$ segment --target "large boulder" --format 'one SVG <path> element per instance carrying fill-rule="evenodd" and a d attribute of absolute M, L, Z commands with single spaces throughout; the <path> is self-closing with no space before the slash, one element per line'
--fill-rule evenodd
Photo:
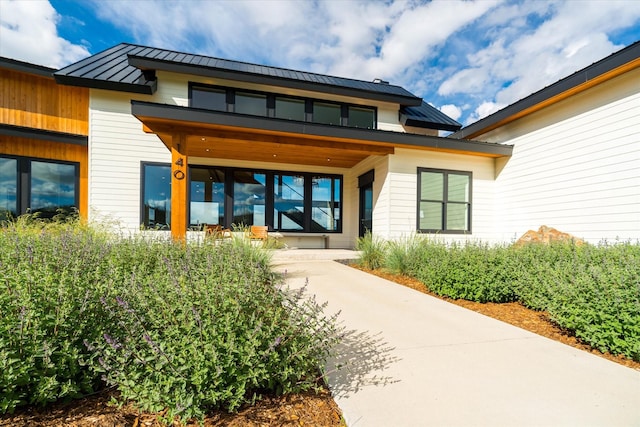
<path fill-rule="evenodd" d="M 537 231 L 529 230 L 515 242 L 516 245 L 521 245 L 531 243 L 543 243 L 547 244 L 551 242 L 561 241 L 568 242 L 572 242 L 578 245 L 581 245 L 585 243 L 582 239 L 576 237 L 570 234 L 562 232 L 554 228 L 543 225 Z"/>

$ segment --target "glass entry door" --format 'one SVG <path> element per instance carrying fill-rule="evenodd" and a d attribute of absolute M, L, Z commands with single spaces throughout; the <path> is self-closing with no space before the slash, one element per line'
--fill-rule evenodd
<path fill-rule="evenodd" d="M 372 232 L 373 195 L 373 185 L 375 174 L 375 170 L 372 169 L 358 177 L 359 197 L 359 237 L 363 237 L 367 232 Z"/>
<path fill-rule="evenodd" d="M 360 214 L 359 237 L 364 237 L 367 231 L 371 232 L 372 228 L 373 195 L 373 184 L 369 184 L 363 187 L 360 187 Z"/>

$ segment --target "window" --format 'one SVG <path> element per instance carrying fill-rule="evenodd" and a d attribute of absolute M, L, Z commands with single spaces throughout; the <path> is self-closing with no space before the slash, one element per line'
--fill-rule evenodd
<path fill-rule="evenodd" d="M 310 121 L 315 123 L 371 129 L 376 129 L 376 108 L 335 102 L 270 93 L 245 90 L 229 87 L 210 86 L 192 82 L 189 87 L 190 107 L 220 111 L 298 121 Z"/>
<path fill-rule="evenodd" d="M 336 125 L 341 125 L 341 106 L 338 104 L 323 103 L 319 102 L 314 102 L 313 107 L 313 122 L 318 123 Z"/>
<path fill-rule="evenodd" d="M 226 91 L 225 89 L 209 88 L 200 87 L 191 91 L 191 107 L 198 108 L 209 109 L 219 111 L 227 111 Z"/>
<path fill-rule="evenodd" d="M 266 96 L 267 95 L 236 91 L 235 96 L 235 113 L 247 114 L 251 115 L 266 116 L 267 112 L 267 105 Z"/>
<path fill-rule="evenodd" d="M 375 126 L 375 110 L 368 108 L 349 106 L 348 109 L 348 126 L 369 129 L 373 129 Z"/>
<path fill-rule="evenodd" d="M 78 207 L 79 189 L 79 167 L 77 163 L 19 157 L 12 158 L 0 157 L 0 220 L 20 215 L 29 212 L 38 214 L 42 218 L 51 218 L 59 214 L 73 215 Z"/>
<path fill-rule="evenodd" d="M 274 212 L 273 229 L 285 231 L 300 231 L 304 229 L 305 216 L 304 213 L 305 176 L 301 175 L 288 175 L 274 174 Z"/>
<path fill-rule="evenodd" d="M 160 164 L 142 163 L 142 192 L 143 196 L 142 209 L 142 223 L 145 228 L 159 229 L 170 229 L 171 213 L 171 166 L 168 164 Z"/>
<path fill-rule="evenodd" d="M 305 101 L 301 99 L 297 99 L 280 97 L 275 97 L 275 117 L 278 118 L 291 120 L 304 121 L 305 119 Z"/>
<path fill-rule="evenodd" d="M 311 200 L 312 208 L 312 225 L 313 231 L 340 231 L 341 191 L 341 178 L 315 175 L 312 178 L 312 196 Z"/>
<path fill-rule="evenodd" d="M 233 176 L 233 224 L 249 226 L 250 225 L 266 225 L 265 213 L 266 177 L 265 173 L 258 173 L 250 171 L 234 171 Z"/>
<path fill-rule="evenodd" d="M 225 174 L 224 170 L 216 168 L 200 167 L 192 167 L 190 170 L 190 225 L 194 226 L 198 226 L 202 224 L 221 225 L 225 224 Z"/>
<path fill-rule="evenodd" d="M 460 233 L 471 232 L 471 190 L 472 176 L 471 172 L 465 172 L 418 168 L 418 223 L 417 227 L 419 231 L 428 232 Z"/>
<path fill-rule="evenodd" d="M 0 158 L 0 221 L 9 219 L 18 215 L 18 202 L 17 198 L 18 176 L 18 160 L 10 158 Z"/>

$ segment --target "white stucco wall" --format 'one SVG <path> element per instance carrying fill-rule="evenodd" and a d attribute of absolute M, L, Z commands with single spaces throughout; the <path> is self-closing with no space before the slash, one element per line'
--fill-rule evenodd
<path fill-rule="evenodd" d="M 495 237 L 508 241 L 518 237 L 528 230 L 547 225 L 595 243 L 604 240 L 640 240 L 640 70 L 635 70 L 537 112 L 476 139 L 515 144 L 513 155 L 498 171 L 496 193 L 496 213 L 499 219 Z"/>

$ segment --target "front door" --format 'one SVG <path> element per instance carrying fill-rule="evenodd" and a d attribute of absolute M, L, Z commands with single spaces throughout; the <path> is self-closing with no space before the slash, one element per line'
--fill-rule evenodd
<path fill-rule="evenodd" d="M 373 184 L 371 183 L 360 188 L 360 214 L 359 237 L 364 237 L 367 231 L 371 232 L 372 228 L 373 195 Z"/>

